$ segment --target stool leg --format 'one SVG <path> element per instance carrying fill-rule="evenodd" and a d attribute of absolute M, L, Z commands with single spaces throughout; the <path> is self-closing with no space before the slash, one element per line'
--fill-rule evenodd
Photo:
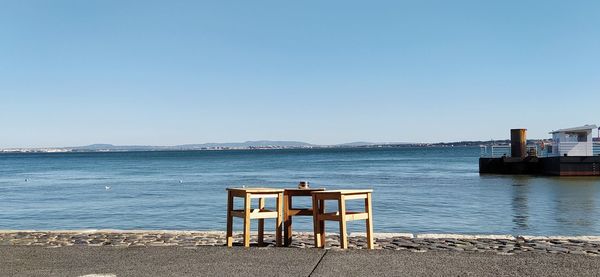
<path fill-rule="evenodd" d="M 368 247 L 368 249 L 374 249 L 373 234 L 373 225 L 371 199 L 371 193 L 367 193 L 367 198 L 365 198 L 365 210 L 368 214 L 368 217 L 366 221 L 366 235 Z"/>
<path fill-rule="evenodd" d="M 245 196 L 244 207 L 245 214 L 244 221 L 244 247 L 249 247 L 250 245 L 250 223 L 251 205 L 251 201 L 250 194 L 246 194 Z"/>
<path fill-rule="evenodd" d="M 278 194 L 276 208 L 277 209 L 276 230 L 276 246 L 281 246 L 282 244 L 283 214 L 283 192 Z"/>
<path fill-rule="evenodd" d="M 317 197 L 314 193 L 312 196 L 313 222 L 314 236 L 314 243 L 316 248 L 320 248 L 322 247 L 321 238 L 321 232 L 319 216 L 319 207 Z"/>
<path fill-rule="evenodd" d="M 233 219 L 232 214 L 233 206 L 233 196 L 231 192 L 228 192 L 227 217 L 227 232 L 226 237 L 227 245 L 228 247 L 232 247 L 233 243 L 233 238 L 232 234 L 233 230 Z"/>
<path fill-rule="evenodd" d="M 292 239 L 292 217 L 290 214 L 290 210 L 292 206 L 292 196 L 284 194 L 284 245 L 288 247 L 291 243 Z"/>
<path fill-rule="evenodd" d="M 319 220 L 319 232 L 322 243 L 324 245 L 326 240 L 325 231 L 325 220 Z M 319 209 L 319 214 L 324 214 L 325 212 L 325 200 L 320 200 L 318 201 Z"/>
<path fill-rule="evenodd" d="M 259 219 L 258 222 L 258 242 L 259 246 L 263 246 L 264 244 L 264 219 Z M 263 198 L 259 198 L 259 210 L 263 210 L 265 206 L 265 199 Z"/>
<path fill-rule="evenodd" d="M 348 241 L 346 227 L 346 214 L 345 197 L 344 195 L 340 195 L 338 199 L 339 213 L 340 219 L 339 223 L 340 239 L 340 246 L 343 250 L 348 248 Z"/>

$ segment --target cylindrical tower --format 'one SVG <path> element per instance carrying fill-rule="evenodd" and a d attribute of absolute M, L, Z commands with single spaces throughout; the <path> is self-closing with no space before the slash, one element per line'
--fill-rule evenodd
<path fill-rule="evenodd" d="M 527 129 L 511 129 L 511 156 L 514 157 L 522 158 L 526 157 L 527 153 L 526 144 L 526 133 Z"/>

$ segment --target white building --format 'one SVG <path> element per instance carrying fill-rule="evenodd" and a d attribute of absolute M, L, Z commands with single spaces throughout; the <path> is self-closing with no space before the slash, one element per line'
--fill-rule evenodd
<path fill-rule="evenodd" d="M 593 156 L 593 136 L 592 131 L 598 128 L 596 125 L 585 125 L 585 126 L 563 129 L 550 132 L 553 140 L 551 149 L 548 149 L 548 156 Z"/>

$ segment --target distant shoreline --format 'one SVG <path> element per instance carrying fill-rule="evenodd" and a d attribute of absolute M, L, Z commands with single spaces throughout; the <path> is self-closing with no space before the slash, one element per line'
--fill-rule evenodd
<path fill-rule="evenodd" d="M 190 152 L 213 151 L 245 151 L 268 150 L 304 150 L 343 149 L 370 149 L 393 148 L 425 148 L 472 147 L 478 147 L 485 144 L 470 145 L 466 144 L 460 144 L 456 145 L 452 144 L 448 145 L 430 144 L 409 144 L 407 145 L 380 145 L 358 146 L 331 146 L 299 147 L 258 147 L 236 148 L 219 148 L 197 149 L 108 149 L 104 150 L 86 149 L 20 149 L 16 150 L 8 149 L 4 149 L 0 150 L 0 154 L 19 154 L 52 153 L 112 153 L 135 152 Z"/>
<path fill-rule="evenodd" d="M 509 140 L 497 140 L 493 141 L 469 141 L 453 142 L 431 143 L 366 143 L 362 144 L 354 143 L 334 145 L 315 145 L 296 142 L 299 145 L 281 144 L 269 144 L 265 141 L 254 145 L 248 142 L 244 143 L 233 143 L 171 146 L 118 146 L 106 144 L 74 147 L 55 147 L 33 148 L 10 148 L 0 149 L 0 154 L 5 153 L 78 153 L 101 152 L 128 152 L 171 151 L 220 151 L 243 150 L 276 150 L 309 149 L 345 149 L 368 148 L 425 148 L 464 147 L 473 147 L 486 146 L 496 144 L 508 144 Z"/>

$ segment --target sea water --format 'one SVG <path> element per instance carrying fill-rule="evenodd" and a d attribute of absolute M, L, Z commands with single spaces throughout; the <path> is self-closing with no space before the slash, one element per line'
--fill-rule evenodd
<path fill-rule="evenodd" d="M 0 154 L 0 229 L 163 229 L 186 230 L 224 230 L 226 225 L 226 187 L 296 187 L 299 181 L 309 181 L 311 187 L 324 187 L 328 189 L 373 188 L 374 230 L 380 232 L 557 235 L 600 235 L 600 179 L 592 177 L 547 177 L 482 175 L 478 173 L 479 148 L 450 147 L 446 148 L 368 148 L 332 149 L 254 150 L 78 153 Z M 296 217 L 293 224 L 295 230 L 312 231 L 312 218 Z M 347 224 L 350 231 L 364 231 L 364 222 L 358 221 Z M 362 210 L 362 200 L 348 202 L 348 209 Z M 310 207 L 310 199 L 297 199 L 294 205 Z M 337 231 L 337 223 L 328 221 L 327 230 Z M 274 220 L 266 220 L 267 232 L 275 227 Z M 235 228 L 240 229 L 241 220 L 235 220 Z M 274 200 L 268 200 L 266 205 L 274 207 Z M 327 205 L 329 210 L 335 208 L 334 203 Z"/>

